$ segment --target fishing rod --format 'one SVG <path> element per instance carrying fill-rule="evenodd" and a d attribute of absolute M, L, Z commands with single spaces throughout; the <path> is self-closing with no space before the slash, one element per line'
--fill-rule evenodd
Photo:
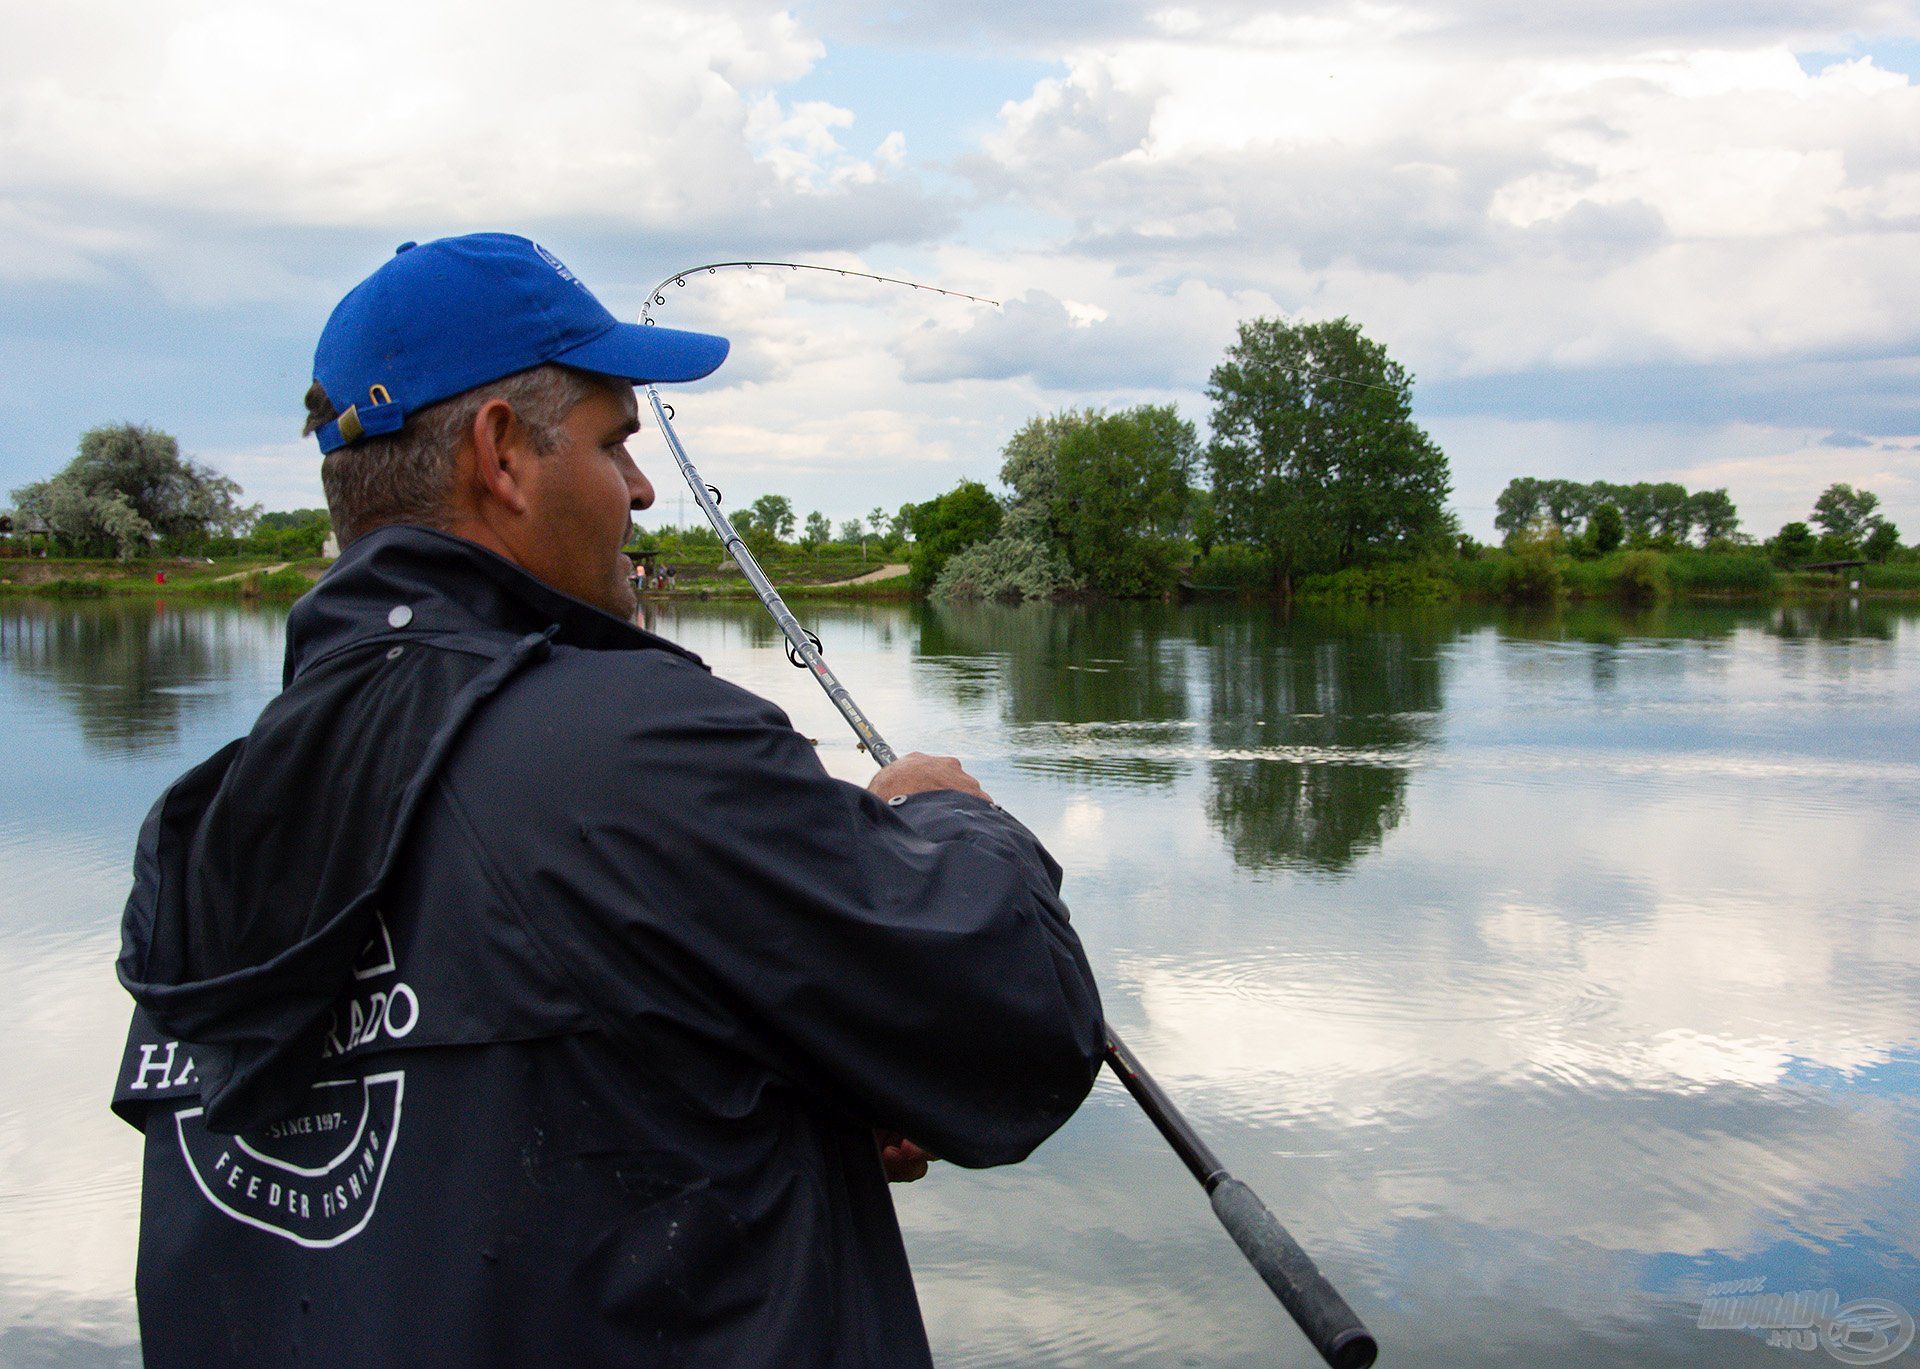
<path fill-rule="evenodd" d="M 1376 1361 L 1377 1343 L 1364 1324 L 1253 1190 L 1229 1172 L 1153 1077 L 1109 1025 L 1103 1023 L 1104 1055 L 1108 1065 L 1209 1196 L 1214 1213 L 1244 1255 L 1326 1361 L 1337 1369 L 1365 1369 Z M 898 757 L 824 660 L 820 639 L 801 626 L 721 509 L 718 491 L 700 477 L 671 423 L 672 411 L 651 384 L 645 391 L 668 448 L 707 519 L 786 639 L 788 660 L 809 671 L 854 732 L 862 749 L 881 767 L 892 764 Z"/>

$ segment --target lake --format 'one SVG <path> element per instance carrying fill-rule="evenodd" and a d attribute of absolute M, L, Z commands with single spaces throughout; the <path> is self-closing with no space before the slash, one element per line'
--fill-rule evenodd
<path fill-rule="evenodd" d="M 1234 1170 L 1258 1190 L 1375 1330 L 1389 1365 L 1825 1364 L 1841 1357 L 1767 1346 L 1765 1333 L 1700 1327 L 1708 1292 L 1822 1290 L 1920 1308 L 1920 607 L 1839 603 L 1550 613 L 1284 614 L 1267 605 L 1048 607 L 802 604 L 798 615 L 895 747 L 954 753 L 1055 852 L 1112 1021 Z M 137 1363 L 132 1295 L 140 1138 L 106 1111 L 129 1004 L 111 974 L 136 827 L 167 781 L 247 726 L 279 684 L 284 612 L 266 607 L 0 600 L 0 901 L 0 1363 Z M 1266 1365 L 1319 1362 L 1213 1220 L 1202 1194 L 1117 1084 L 1106 1075 L 1082 1112 L 1026 1166 L 978 1174 L 947 1167 L 896 1193 L 938 1361 L 947 1366 Z M 665 607 L 651 625 L 787 709 L 835 775 L 861 782 L 871 766 L 755 604 L 689 603 Z"/>

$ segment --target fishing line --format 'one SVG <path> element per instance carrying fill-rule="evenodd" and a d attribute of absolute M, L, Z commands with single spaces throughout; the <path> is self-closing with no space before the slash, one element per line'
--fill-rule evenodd
<path fill-rule="evenodd" d="M 758 267 L 781 268 L 796 272 L 808 271 L 906 286 L 914 290 L 1001 307 L 1001 301 L 924 283 L 846 268 L 817 264 L 759 260 L 741 260 L 704 264 L 673 273 L 656 284 L 643 308 L 640 322 L 651 327 L 657 322 L 651 317 L 652 308 L 667 305 L 668 299 L 664 292 L 668 285 L 684 288 L 688 277 L 704 273 L 711 275 L 723 270 L 738 268 L 751 270 Z"/>
<path fill-rule="evenodd" d="M 667 305 L 669 298 L 664 292 L 669 285 L 684 289 L 688 277 L 738 268 L 751 269 L 762 267 L 823 273 L 909 287 L 913 290 L 1001 307 L 1002 301 L 921 282 L 851 269 L 818 264 L 763 260 L 740 260 L 702 264 L 678 271 L 659 281 L 650 292 L 640 318 L 642 325 L 657 326 L 651 310 Z M 1279 366 L 1280 370 L 1293 374 L 1395 395 L 1401 392 L 1393 387 L 1349 378 L 1300 366 Z"/>

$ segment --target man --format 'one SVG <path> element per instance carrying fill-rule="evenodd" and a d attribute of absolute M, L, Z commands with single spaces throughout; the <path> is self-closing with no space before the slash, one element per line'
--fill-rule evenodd
<path fill-rule="evenodd" d="M 628 517 L 653 497 L 624 444 L 637 427 L 634 384 L 698 379 L 725 357 L 721 338 L 617 323 L 554 257 L 523 238 L 477 235 L 404 248 L 338 306 L 319 341 L 309 408 L 342 557 L 289 617 L 285 688 L 252 729 L 171 787 L 142 831 L 118 972 L 137 1004 L 114 1107 L 146 1134 L 138 1295 L 148 1365 L 360 1364 L 917 1365 L 929 1354 L 885 1180 L 924 1174 L 929 1153 L 972 1167 L 1018 1161 L 1062 1123 L 1087 1093 L 1100 1060 L 1100 1004 L 1045 850 L 950 758 L 906 757 L 862 789 L 831 779 L 777 707 L 713 678 L 693 655 L 634 626 Z"/>

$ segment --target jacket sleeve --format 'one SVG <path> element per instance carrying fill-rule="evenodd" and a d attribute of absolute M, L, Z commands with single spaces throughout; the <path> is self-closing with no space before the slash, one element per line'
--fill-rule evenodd
<path fill-rule="evenodd" d="M 570 931 L 575 978 L 610 1028 L 643 1040 L 646 1017 L 664 1012 L 696 1032 L 747 1047 L 779 1073 L 866 1123 L 898 1129 L 946 1159 L 975 1167 L 1017 1162 L 1059 1127 L 1087 1095 L 1102 1060 L 1102 1014 L 1095 982 L 1059 894 L 1061 870 L 1035 837 L 996 805 L 951 791 L 917 794 L 894 805 L 826 774 L 811 746 L 774 705 L 686 666 L 669 692 L 578 777 L 571 850 L 537 869 L 539 904 L 581 910 Z"/>

